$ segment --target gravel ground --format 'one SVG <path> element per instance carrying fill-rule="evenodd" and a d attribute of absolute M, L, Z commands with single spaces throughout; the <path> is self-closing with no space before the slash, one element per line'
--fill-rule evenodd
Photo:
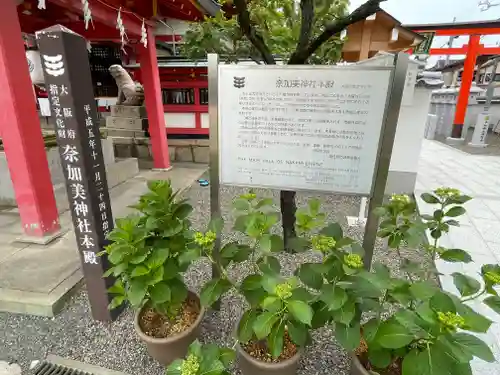
<path fill-rule="evenodd" d="M 82 290 L 71 299 L 64 310 L 55 319 L 4 313 L 0 313 L 0 360 L 19 363 L 26 370 L 32 361 L 44 358 L 48 353 L 132 374 L 161 375 L 165 370 L 149 356 L 144 345 L 138 340 L 133 327 L 133 311 L 126 310 L 115 323 L 108 324 L 92 321 L 88 306 L 86 291 Z M 299 374 L 318 375 L 330 375 L 334 370 L 337 375 L 348 374 L 349 364 L 346 354 L 335 341 L 332 330 L 327 327 L 313 332 L 314 343 L 307 350 L 301 361 Z M 231 295 L 224 298 L 220 312 L 208 312 L 204 318 L 201 340 L 205 342 L 215 342 L 221 344 L 230 344 L 232 331 L 244 308 L 243 301 L 236 295 Z M 305 204 L 309 198 L 315 196 L 321 198 L 323 211 L 328 213 L 329 221 L 338 221 L 346 228 L 346 215 L 356 216 L 359 205 L 359 198 L 328 195 L 316 195 L 298 194 L 297 201 L 299 207 Z M 195 228 L 202 229 L 206 227 L 209 215 L 209 188 L 194 185 L 184 193 L 195 209 L 192 219 Z M 210 266 L 204 262 L 200 262 L 191 268 L 186 275 L 187 282 L 194 291 L 199 291 L 200 287 L 210 276 Z M 317 257 L 311 252 L 293 255 L 283 254 L 280 258 L 283 272 L 290 275 L 299 263 L 314 261 Z M 242 188 L 224 187 L 221 191 L 221 202 L 224 219 L 231 224 L 231 198 L 244 192 Z M 373 261 L 380 261 L 390 266 L 394 273 L 398 273 L 397 261 L 393 253 L 386 251 L 381 243 L 377 243 Z M 232 275 L 239 278 L 245 276 L 248 267 L 243 264 L 232 270 Z M 420 261 L 429 262 L 425 255 L 418 252 L 411 252 L 411 258 Z M 261 196 L 272 196 L 279 205 L 278 192 L 256 191 Z M 363 231 L 350 229 L 349 235 L 360 238 Z M 226 233 L 225 239 L 234 240 L 234 235 Z M 233 374 L 240 374 L 236 369 Z"/>

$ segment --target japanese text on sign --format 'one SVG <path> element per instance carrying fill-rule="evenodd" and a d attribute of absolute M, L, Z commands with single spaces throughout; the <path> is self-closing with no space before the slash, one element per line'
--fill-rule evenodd
<path fill-rule="evenodd" d="M 391 68 L 345 69 L 329 69 L 317 68 L 301 69 L 257 67 L 246 67 L 222 64 L 219 68 L 219 94 L 219 143 L 220 183 L 225 184 L 286 189 L 328 191 L 369 195 L 372 189 L 372 184 L 391 73 Z"/>

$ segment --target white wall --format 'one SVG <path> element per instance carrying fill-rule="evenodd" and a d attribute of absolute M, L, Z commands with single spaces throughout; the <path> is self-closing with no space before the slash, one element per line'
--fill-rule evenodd
<path fill-rule="evenodd" d="M 394 145 L 390 166 L 390 171 L 417 173 L 418 162 L 424 135 L 431 94 L 432 90 L 418 87 L 414 91 L 413 104 L 408 106 L 402 106 L 400 112 Z"/>
<path fill-rule="evenodd" d="M 194 113 L 176 113 L 168 112 L 164 114 L 165 122 L 167 128 L 196 128 L 196 119 Z"/>

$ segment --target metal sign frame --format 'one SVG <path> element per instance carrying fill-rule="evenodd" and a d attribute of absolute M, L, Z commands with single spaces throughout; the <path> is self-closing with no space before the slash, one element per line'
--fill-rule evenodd
<path fill-rule="evenodd" d="M 393 71 L 394 67 L 392 66 L 371 66 L 367 67 L 362 65 L 338 66 L 317 65 L 265 65 L 265 68 L 271 70 L 289 70 L 312 71 L 322 70 L 351 71 Z M 354 192 L 336 192 L 346 196 L 358 196 L 369 197 L 373 195 L 375 176 L 375 172 L 373 172 L 370 192 L 365 194 Z M 293 191 L 300 192 L 307 192 L 311 193 L 315 192 L 322 193 L 332 193 L 332 191 L 326 190 L 319 190 L 311 188 L 293 188 Z M 249 66 L 247 65 L 232 65 L 231 67 L 240 70 L 254 69 L 255 70 L 262 69 L 262 65 Z M 255 184 L 251 188 L 273 189 L 277 189 L 279 188 L 267 185 Z M 390 94 L 392 75 L 390 78 L 387 90 L 387 98 Z M 246 187 L 249 185 L 241 184 L 229 184 L 232 186 L 242 187 Z M 218 139 L 218 145 L 221 141 L 221 134 L 217 129 Z M 218 171 L 221 171 L 221 160 L 219 154 L 219 158 Z M 221 117 L 218 113 L 217 118 L 219 127 Z M 217 100 L 218 108 L 216 109 L 220 112 L 220 104 Z M 290 190 L 290 188 L 282 187 L 281 190 Z M 385 113 L 384 111 L 382 118 L 385 118 Z M 220 183 L 220 174 L 218 174 L 219 178 L 219 185 Z M 219 84 L 219 80 L 217 80 L 217 87 Z"/>
<path fill-rule="evenodd" d="M 332 66 L 282 65 L 265 65 L 269 69 L 296 69 L 300 70 L 315 69 L 372 70 L 392 70 L 380 134 L 369 206 L 369 212 L 363 240 L 363 247 L 366 253 L 365 258 L 365 267 L 369 268 L 371 264 L 378 226 L 378 218 L 372 214 L 373 210 L 383 203 L 390 163 L 406 78 L 409 60 L 409 56 L 404 53 L 400 53 L 395 56 L 393 65 L 389 67 L 378 67 L 350 66 L 346 67 Z M 210 196 L 211 218 L 217 218 L 221 216 L 220 201 L 220 162 L 219 105 L 219 59 L 217 54 L 208 54 L 208 78 L 210 141 Z M 218 233 L 216 246 L 214 250 L 214 256 L 218 257 L 220 246 L 220 233 Z M 258 69 L 262 66 L 253 67 L 244 65 L 241 69 Z M 364 196 L 358 194 L 342 194 L 351 195 Z"/>

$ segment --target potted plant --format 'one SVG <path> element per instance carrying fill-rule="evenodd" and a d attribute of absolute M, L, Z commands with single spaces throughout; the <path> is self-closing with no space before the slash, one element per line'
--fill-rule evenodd
<path fill-rule="evenodd" d="M 332 307 L 329 293 L 333 291 L 328 282 L 323 289 L 323 278 L 319 278 L 320 272 L 330 263 L 301 265 L 294 277 L 283 277 L 280 273 L 280 264 L 275 255 L 283 250 L 283 238 L 273 233 L 273 228 L 279 221 L 279 215 L 272 207 L 272 198 L 259 199 L 252 191 L 241 196 L 232 203 L 238 214 L 234 224 L 234 230 L 244 233 L 249 241 L 249 245 L 236 242 L 227 243 L 221 249 L 219 259 L 215 259 L 213 248 L 216 233 L 220 233 L 223 224 L 219 219 L 212 222 L 207 232 L 195 234 L 195 243 L 199 246 L 192 257 L 206 256 L 218 270 L 218 274 L 203 287 L 200 297 L 203 306 L 210 306 L 229 290 L 234 289 L 245 298 L 249 306 L 241 318 L 236 329 L 238 362 L 240 368 L 245 375 L 259 375 L 272 374 L 287 375 L 296 373 L 302 350 L 310 338 L 309 329 L 323 325 L 321 306 L 325 305 L 322 298 Z M 297 211 L 297 230 L 303 236 L 294 240 L 291 244 L 295 251 L 303 251 L 310 248 L 311 240 L 307 235 L 315 232 L 324 225 L 325 215 L 320 213 L 318 200 L 313 199 L 309 202 L 308 207 Z M 319 235 L 311 238 L 317 248 L 334 245 L 333 234 L 339 240 L 338 244 L 349 247 L 355 242 L 338 236 L 340 228 L 336 223 L 322 229 Z M 228 270 L 232 263 L 238 263 L 249 259 L 253 272 L 238 284 L 229 277 Z M 342 261 L 358 268 L 360 259 L 358 255 L 349 253 Z M 300 280 L 317 291 L 311 291 L 301 285 Z"/>
<path fill-rule="evenodd" d="M 470 255 L 463 249 L 447 249 L 439 245 L 440 236 L 459 224 L 455 218 L 464 214 L 463 204 L 471 199 L 457 190 L 449 188 L 441 188 L 429 193 L 422 194 L 422 200 L 437 207 L 432 215 L 418 215 L 414 201 L 406 195 L 394 195 L 387 204 L 376 210 L 381 217 L 379 236 L 387 239 L 389 247 L 395 251 L 400 260 L 404 276 L 393 277 L 387 268 L 375 263 L 371 272 L 359 270 L 344 287 L 348 298 L 354 298 L 356 318 L 344 326 L 340 326 L 336 317 L 336 337 L 347 350 L 353 352 L 351 374 L 356 375 L 378 374 L 385 375 L 451 375 L 472 374 L 470 364 L 474 356 L 492 363 L 495 359 L 489 347 L 474 333 L 486 333 L 492 322 L 468 306 L 467 302 L 481 300 L 496 312 L 500 312 L 500 300 L 493 286 L 500 284 L 500 265 L 483 265 L 481 272 L 481 282 L 457 271 L 451 275 L 460 296 L 443 291 L 432 281 L 435 271 L 403 258 L 400 249 L 403 244 L 419 242 L 426 231 L 434 241 L 423 247 L 430 253 L 432 260 L 440 259 L 447 262 L 472 262 Z"/>
<path fill-rule="evenodd" d="M 116 221 L 116 228 L 107 236 L 113 243 L 104 250 L 112 266 L 105 274 L 115 276 L 118 281 L 108 290 L 115 296 L 111 302 L 110 309 L 118 306 L 127 301 L 137 310 L 135 317 L 135 329 L 141 340 L 145 342 L 149 353 L 162 364 L 168 364 L 175 359 L 184 357 L 190 344 L 197 338 L 205 310 L 200 304 L 199 298 L 186 287 L 182 275 L 187 269 L 192 260 L 187 258 L 191 234 L 188 217 L 193 208 L 184 200 L 179 200 L 169 181 L 153 181 L 148 183 L 148 192 L 140 197 L 139 202 L 132 207 L 139 211 L 140 215 L 132 215 Z"/>
<path fill-rule="evenodd" d="M 220 348 L 214 344 L 203 345 L 197 340 L 190 345 L 187 355 L 184 359 L 177 359 L 169 365 L 166 371 L 166 375 L 230 375 L 228 368 L 235 358 L 235 353 L 233 349 L 227 348 Z"/>

